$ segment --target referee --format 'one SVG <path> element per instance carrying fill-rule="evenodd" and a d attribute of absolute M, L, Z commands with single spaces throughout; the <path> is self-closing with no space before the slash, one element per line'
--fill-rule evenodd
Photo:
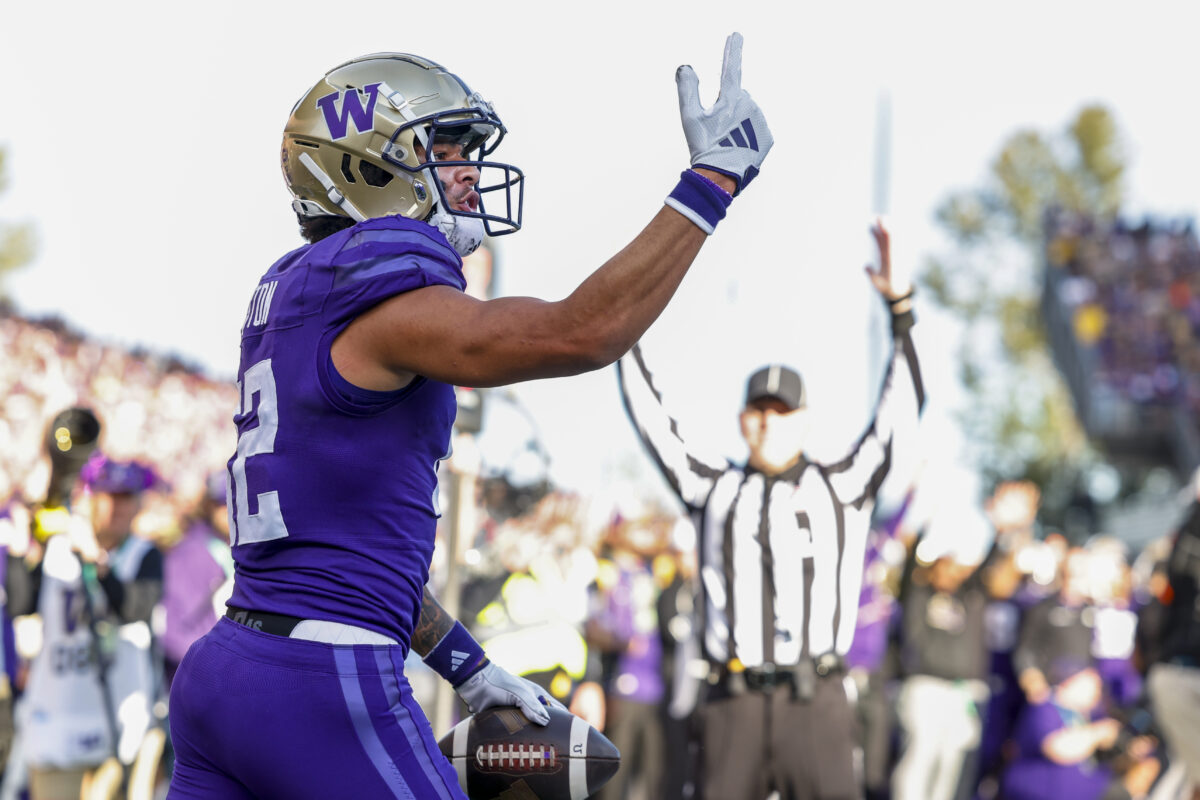
<path fill-rule="evenodd" d="M 665 478 L 692 514 L 697 532 L 702 596 L 698 608 L 701 649 L 710 666 L 699 712 L 700 787 L 705 800 L 763 800 L 774 790 L 790 800 L 852 800 L 860 795 L 852 761 L 855 731 L 843 684 L 844 658 L 854 634 L 868 530 L 875 496 L 891 465 L 894 431 L 915 427 L 925 397 L 909 331 L 913 323 L 911 293 L 897 294 L 892 285 L 888 232 L 879 223 L 871 229 L 879 251 L 879 269 L 867 268 L 869 279 L 891 309 L 894 351 L 870 425 L 845 458 L 829 465 L 809 461 L 802 450 L 808 425 L 805 387 L 798 373 L 776 364 L 751 374 L 739 423 L 750 453 L 746 465 L 710 461 L 695 454 L 681 440 L 636 346 L 617 366 L 625 410 Z"/>

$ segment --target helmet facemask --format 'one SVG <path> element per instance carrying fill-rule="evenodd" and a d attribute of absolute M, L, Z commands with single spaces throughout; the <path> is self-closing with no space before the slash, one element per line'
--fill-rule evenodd
<path fill-rule="evenodd" d="M 433 214 L 441 213 L 480 220 L 487 235 L 500 236 L 520 230 L 523 207 L 523 174 L 518 167 L 488 159 L 504 138 L 506 130 L 487 103 L 472 94 L 475 105 L 472 109 L 446 111 L 416 119 L 397 128 L 381 154 L 384 161 L 408 173 L 418 193 L 432 186 L 436 196 Z M 452 208 L 437 170 L 468 166 L 478 171 L 479 177 L 474 189 L 479 196 L 478 209 L 473 211 Z M 435 160 L 433 146 L 445 143 L 460 147 L 461 158 Z"/>

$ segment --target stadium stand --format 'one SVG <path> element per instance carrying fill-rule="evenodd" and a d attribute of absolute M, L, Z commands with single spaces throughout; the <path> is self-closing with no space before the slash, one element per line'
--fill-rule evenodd
<path fill-rule="evenodd" d="M 1043 309 L 1053 356 L 1068 384 L 1085 430 L 1113 457 L 1168 467 L 1185 476 L 1200 465 L 1200 434 L 1195 421 L 1200 408 L 1200 247 L 1191 221 L 1146 220 L 1137 224 L 1123 220 L 1103 221 L 1055 210 L 1047 214 Z"/>

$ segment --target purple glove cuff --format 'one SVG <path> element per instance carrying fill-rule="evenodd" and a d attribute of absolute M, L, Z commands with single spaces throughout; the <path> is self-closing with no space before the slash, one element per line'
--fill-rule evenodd
<path fill-rule="evenodd" d="M 456 688 L 489 663 L 482 648 L 460 622 L 456 622 L 454 626 L 424 658 L 426 664 Z"/>
<path fill-rule="evenodd" d="M 708 234 L 712 234 L 718 222 L 725 217 L 727 208 L 732 202 L 732 196 L 715 183 L 690 169 L 682 172 L 680 181 L 664 202 L 689 219 Z"/>

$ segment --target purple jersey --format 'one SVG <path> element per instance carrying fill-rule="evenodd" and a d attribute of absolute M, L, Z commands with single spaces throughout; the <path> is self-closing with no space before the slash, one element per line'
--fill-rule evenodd
<path fill-rule="evenodd" d="M 179 542 L 164 554 L 164 592 L 162 605 L 165 612 L 165 629 L 160 639 L 164 654 L 169 664 L 177 665 L 192 643 L 209 630 L 217 622 L 217 613 L 214 607 L 214 595 L 227 579 L 225 566 L 214 555 L 211 543 L 216 542 L 221 548 L 226 545 L 204 521 L 197 521 L 188 528 Z"/>
<path fill-rule="evenodd" d="M 607 592 L 606 603 L 596 619 L 625 644 L 617 659 L 614 673 L 610 681 L 609 691 L 616 696 L 640 703 L 655 704 L 661 701 L 665 691 L 662 673 L 663 665 L 662 643 L 655 604 L 659 593 L 650 564 L 637 560 L 620 558 L 615 562 L 618 573 L 617 584 Z"/>
<path fill-rule="evenodd" d="M 461 258 L 432 226 L 397 216 L 369 220 L 285 255 L 268 270 L 254 292 L 243 327 L 238 384 L 241 392 L 237 452 L 231 460 L 230 537 L 237 569 L 232 606 L 310 619 L 331 620 L 374 630 L 396 639 L 406 650 L 417 619 L 434 544 L 438 462 L 447 456 L 456 407 L 453 386 L 419 377 L 397 392 L 373 392 L 354 387 L 338 375 L 329 355 L 332 342 L 356 317 L 394 295 L 431 285 L 465 288 Z"/>

